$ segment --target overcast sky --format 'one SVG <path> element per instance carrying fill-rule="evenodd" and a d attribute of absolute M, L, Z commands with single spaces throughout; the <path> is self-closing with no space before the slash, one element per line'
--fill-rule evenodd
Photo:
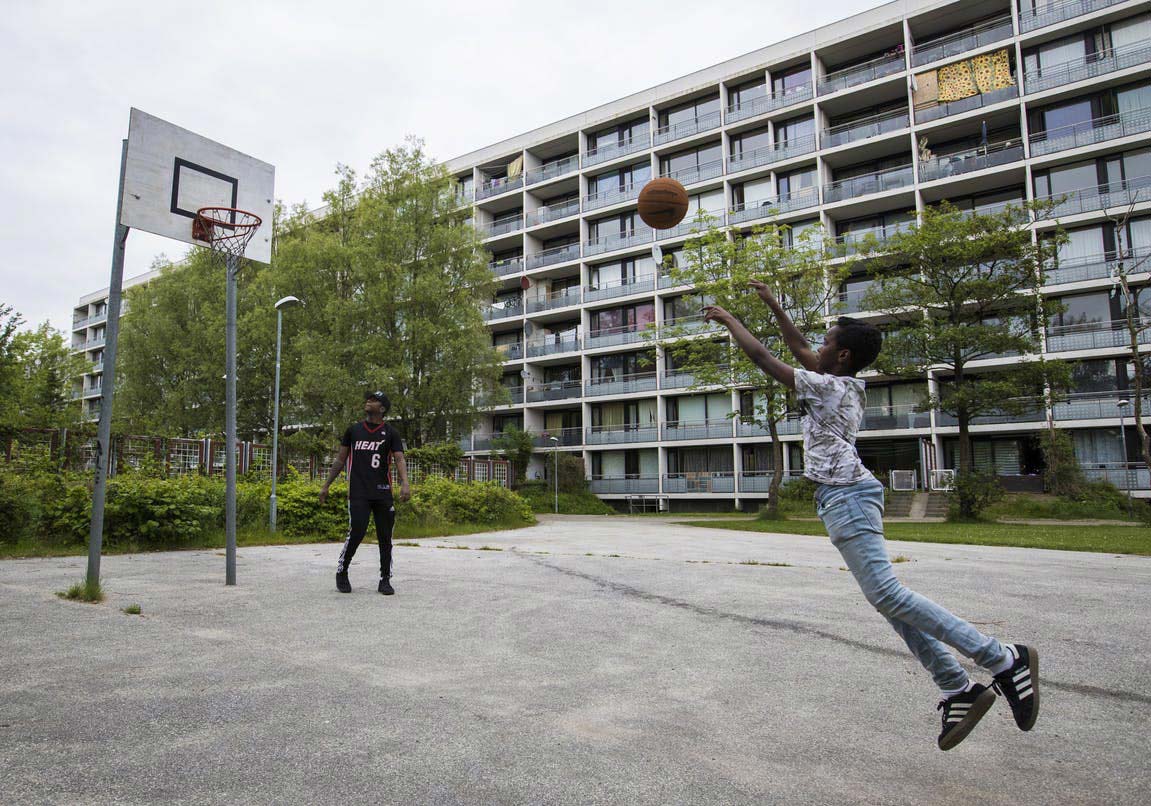
<path fill-rule="evenodd" d="M 6 78 L 0 113 L 0 234 L 6 251 L 0 267 L 0 302 L 14 306 L 30 325 L 48 319 L 58 329 L 70 328 L 71 309 L 81 295 L 108 286 L 120 149 L 132 106 L 276 165 L 276 196 L 284 202 L 318 204 L 338 162 L 363 170 L 374 155 L 413 134 L 423 138 L 431 155 L 445 160 L 873 7 L 880 0 L 826 0 L 822 2 L 655 0 L 589 3 L 506 1 L 481 4 L 436 0 L 363 2 L 140 2 L 40 0 L 7 4 L 0 18 L 0 70 Z M 125 277 L 145 272 L 157 254 L 182 255 L 184 245 L 134 230 L 128 240 Z"/>

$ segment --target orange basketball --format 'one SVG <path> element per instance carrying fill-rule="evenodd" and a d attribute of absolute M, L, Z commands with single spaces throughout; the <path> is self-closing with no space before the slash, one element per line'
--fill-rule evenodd
<path fill-rule="evenodd" d="M 638 211 L 642 220 L 654 229 L 664 230 L 673 228 L 683 220 L 688 210 L 689 198 L 685 188 L 676 180 L 669 178 L 655 178 L 643 187 L 638 198 Z"/>

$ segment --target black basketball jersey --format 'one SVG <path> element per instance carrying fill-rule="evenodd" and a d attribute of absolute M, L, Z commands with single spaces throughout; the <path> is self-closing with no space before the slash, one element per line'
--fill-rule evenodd
<path fill-rule="evenodd" d="M 348 497 L 358 499 L 386 499 L 392 496 L 390 473 L 391 454 L 404 452 L 403 439 L 399 432 L 388 423 L 372 424 L 361 421 L 348 427 L 341 440 L 341 445 L 350 449 L 346 467 L 349 488 Z"/>

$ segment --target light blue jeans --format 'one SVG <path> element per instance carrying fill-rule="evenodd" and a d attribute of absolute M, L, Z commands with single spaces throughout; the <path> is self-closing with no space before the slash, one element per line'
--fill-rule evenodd
<path fill-rule="evenodd" d="M 984 668 L 994 667 L 1006 657 L 1006 650 L 996 639 L 982 634 L 971 625 L 925 597 L 906 588 L 896 578 L 886 550 L 882 520 L 884 508 L 883 486 L 873 478 L 848 485 L 819 485 L 815 495 L 818 515 L 823 522 L 834 546 L 838 549 L 868 601 L 886 618 L 941 689 L 952 690 L 965 687 L 969 676 L 945 645 L 951 646 Z"/>

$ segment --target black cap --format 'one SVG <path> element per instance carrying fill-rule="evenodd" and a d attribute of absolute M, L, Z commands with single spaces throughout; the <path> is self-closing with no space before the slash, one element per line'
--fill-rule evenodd
<path fill-rule="evenodd" d="M 364 398 L 365 402 L 369 400 L 375 400 L 381 404 L 386 414 L 390 409 L 390 400 L 383 391 L 370 391 L 366 393 Z"/>

